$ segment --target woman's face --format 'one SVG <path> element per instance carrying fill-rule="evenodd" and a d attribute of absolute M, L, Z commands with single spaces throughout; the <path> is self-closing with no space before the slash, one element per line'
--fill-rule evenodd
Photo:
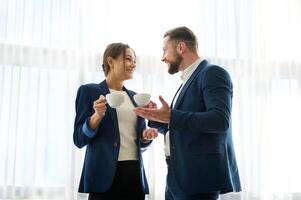
<path fill-rule="evenodd" d="M 125 52 L 125 55 L 121 54 L 121 55 L 116 58 L 118 59 L 112 59 L 112 62 L 111 69 L 109 72 L 109 74 L 113 75 L 114 78 L 121 80 L 125 80 L 132 79 L 134 70 L 135 70 L 136 66 L 136 58 L 134 52 L 131 48 L 127 48 Z"/>

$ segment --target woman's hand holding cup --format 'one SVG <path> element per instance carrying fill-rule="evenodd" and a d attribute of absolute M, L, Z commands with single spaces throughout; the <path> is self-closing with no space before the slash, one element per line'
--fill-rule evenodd
<path fill-rule="evenodd" d="M 107 103 L 106 98 L 102 95 L 100 95 L 98 99 L 93 102 L 93 108 L 95 112 L 95 114 L 96 114 L 101 118 L 103 118 L 104 114 L 105 115 L 107 107 L 106 104 Z"/>

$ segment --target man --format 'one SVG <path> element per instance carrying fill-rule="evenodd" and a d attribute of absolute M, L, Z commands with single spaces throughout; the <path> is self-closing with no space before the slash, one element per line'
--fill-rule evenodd
<path fill-rule="evenodd" d="M 215 200 L 219 198 L 219 194 L 230 192 L 237 192 L 241 190 L 239 175 L 233 145 L 231 127 L 232 87 L 232 83 L 229 74 L 223 69 L 216 65 L 209 64 L 207 60 L 200 58 L 197 52 L 197 39 L 193 32 L 186 27 L 178 27 L 166 32 L 164 36 L 163 54 L 162 61 L 168 64 L 168 71 L 171 75 L 180 71 L 183 73 L 181 77 L 183 82 L 177 92 L 170 107 L 160 95 L 159 98 L 163 106 L 159 110 L 153 102 L 146 108 L 136 108 L 135 111 L 139 116 L 146 118 L 150 121 L 149 125 L 157 128 L 160 132 L 165 134 L 165 151 L 168 170 L 165 196 L 165 200 Z"/>

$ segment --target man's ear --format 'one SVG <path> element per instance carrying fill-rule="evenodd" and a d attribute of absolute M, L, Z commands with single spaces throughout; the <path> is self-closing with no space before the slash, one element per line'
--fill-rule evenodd
<path fill-rule="evenodd" d="M 186 48 L 187 47 L 185 43 L 181 41 L 182 42 L 179 42 L 177 46 L 177 50 L 180 55 L 185 52 Z"/>

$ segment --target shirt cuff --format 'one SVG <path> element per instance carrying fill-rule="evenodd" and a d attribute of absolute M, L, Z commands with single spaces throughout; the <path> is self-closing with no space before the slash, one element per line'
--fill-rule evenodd
<path fill-rule="evenodd" d="M 90 116 L 89 119 L 88 117 L 83 125 L 82 130 L 82 131 L 84 134 L 90 138 L 92 138 L 96 135 L 97 131 L 97 128 L 96 130 L 92 130 L 89 126 Z"/>

